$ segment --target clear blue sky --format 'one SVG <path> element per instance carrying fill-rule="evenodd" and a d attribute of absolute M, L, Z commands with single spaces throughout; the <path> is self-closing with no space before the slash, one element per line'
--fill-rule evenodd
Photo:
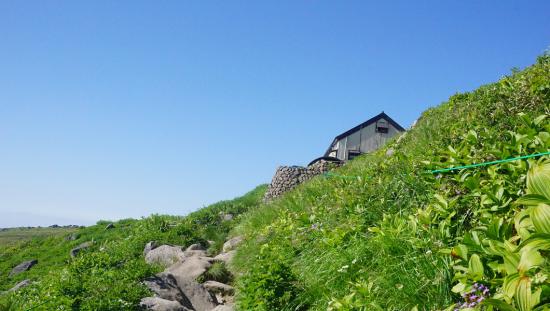
<path fill-rule="evenodd" d="M 292 1 L 0 1 L 0 227 L 27 225 L 90 224 L 100 219 L 136 218 L 154 213 L 183 215 L 215 201 L 232 198 L 270 180 L 277 165 L 303 165 L 324 152 L 334 136 L 384 110 L 406 128 L 425 109 L 445 101 L 449 96 L 496 80 L 515 67 L 523 68 L 531 63 L 550 46 L 550 1 Z"/>

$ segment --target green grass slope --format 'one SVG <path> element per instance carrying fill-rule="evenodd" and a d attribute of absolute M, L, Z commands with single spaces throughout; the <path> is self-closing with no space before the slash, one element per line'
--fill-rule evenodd
<path fill-rule="evenodd" d="M 25 241 L 30 240 L 34 238 L 41 237 L 45 237 L 65 235 L 68 233 L 73 232 L 77 230 L 77 228 L 63 227 L 55 228 L 45 227 L 37 228 L 12 228 L 0 230 L 0 249 Z"/>
<path fill-rule="evenodd" d="M 527 310 L 550 303 L 549 262 L 550 238 L 547 231 L 550 222 L 550 193 L 545 197 L 540 189 L 550 189 L 550 167 L 547 156 L 539 160 L 525 160 L 440 174 L 430 174 L 428 170 L 482 162 L 550 151 L 550 55 L 540 56 L 535 65 L 471 92 L 453 96 L 446 102 L 423 113 L 417 124 L 398 142 L 394 141 L 383 150 L 355 159 L 335 172 L 349 177 L 318 177 L 271 203 L 249 212 L 235 231 L 248 239 L 239 249 L 235 263 L 239 274 L 237 302 L 240 310 L 414 310 L 481 310 Z M 536 198 L 519 200 L 528 193 Z M 386 155 L 387 148 L 392 148 L 393 156 Z M 539 188 L 533 187 L 536 181 L 542 183 Z"/>
<path fill-rule="evenodd" d="M 259 205 L 266 189 L 266 185 L 260 186 L 243 196 L 235 199 L 216 203 L 184 217 L 155 215 L 139 220 L 129 219 L 116 222 L 113 229 L 105 229 L 109 222 L 101 221 L 96 225 L 80 229 L 74 232 L 79 237 L 75 240 L 67 240 L 65 236 L 39 237 L 0 250 L 0 292 L 7 290 L 23 279 L 31 279 L 35 284 L 14 293 L 10 293 L 0 296 L 0 310 L 136 310 L 141 298 L 152 295 L 140 282 L 145 278 L 158 272 L 158 268 L 146 264 L 143 257 L 143 249 L 146 243 L 153 240 L 160 243 L 187 246 L 193 243 L 201 243 L 210 247 L 209 252 L 218 253 L 229 232 L 239 220 L 241 214 Z M 12 268 L 21 262 L 30 259 L 38 259 L 38 264 L 28 271 L 10 278 L 8 275 Z M 69 251 L 76 246 L 87 241 L 94 241 L 93 246 L 74 258 L 70 258 Z M 229 213 L 234 215 L 233 220 L 223 221 L 221 213 Z M 212 245 L 206 241 L 213 241 Z"/>

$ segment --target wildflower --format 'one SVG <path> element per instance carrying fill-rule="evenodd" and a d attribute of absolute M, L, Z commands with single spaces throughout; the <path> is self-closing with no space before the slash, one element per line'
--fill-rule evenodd
<path fill-rule="evenodd" d="M 474 283 L 471 290 L 461 295 L 464 300 L 463 304 L 457 303 L 456 308 L 453 310 L 457 311 L 468 308 L 472 308 L 476 306 L 482 302 L 490 295 L 490 291 L 488 287 L 482 284 L 478 283 Z"/>

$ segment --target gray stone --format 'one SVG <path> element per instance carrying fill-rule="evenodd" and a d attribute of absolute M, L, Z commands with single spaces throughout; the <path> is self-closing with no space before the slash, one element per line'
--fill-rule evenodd
<path fill-rule="evenodd" d="M 81 251 L 86 249 L 93 245 L 93 242 L 91 241 L 87 241 L 89 242 L 85 242 L 74 248 L 70 251 L 70 256 L 72 257 L 76 257 Z"/>
<path fill-rule="evenodd" d="M 24 287 L 31 285 L 31 281 L 28 279 L 26 279 L 16 284 L 15 286 L 8 290 L 8 292 L 14 292 Z"/>
<path fill-rule="evenodd" d="M 145 261 L 150 264 L 159 264 L 165 267 L 170 266 L 179 261 L 185 258 L 185 256 L 181 248 L 182 247 L 166 245 L 162 245 L 148 252 L 145 257 Z"/>
<path fill-rule="evenodd" d="M 10 273 L 9 272 L 9 277 L 11 277 L 23 272 L 27 271 L 32 268 L 32 267 L 38 263 L 38 260 L 34 259 L 26 261 L 25 261 L 21 263 L 12 269 Z"/>
<path fill-rule="evenodd" d="M 177 282 L 173 275 L 166 273 L 160 273 L 153 277 L 147 278 L 144 282 L 145 285 L 160 298 L 168 300 L 175 301 L 188 308 L 192 308 L 191 302 L 189 300 L 177 285 Z"/>
<path fill-rule="evenodd" d="M 394 150 L 393 148 L 389 148 L 388 150 L 387 148 L 386 155 L 387 156 L 389 157 L 393 155 L 395 151 Z"/>
<path fill-rule="evenodd" d="M 230 264 L 236 252 L 237 251 L 233 250 L 225 253 L 221 253 L 214 257 L 214 260 L 219 261 L 221 261 L 227 264 L 228 265 Z"/>
<path fill-rule="evenodd" d="M 198 244 L 193 244 L 189 246 L 186 250 L 188 251 L 201 250 L 206 250 L 202 245 L 197 243 Z"/>
<path fill-rule="evenodd" d="M 234 249 L 240 244 L 242 243 L 243 239 L 243 237 L 241 236 L 237 236 L 225 242 L 222 249 L 223 249 L 223 252 L 228 252 Z"/>
<path fill-rule="evenodd" d="M 140 300 L 140 307 L 146 310 L 157 311 L 185 311 L 192 310 L 183 306 L 178 302 L 164 299 L 159 297 L 147 297 Z"/>
<path fill-rule="evenodd" d="M 211 280 L 204 283 L 203 282 L 203 286 L 212 293 L 220 293 L 226 295 L 231 295 L 234 293 L 234 289 L 232 286 L 222 283 L 215 281 L 211 281 Z"/>
<path fill-rule="evenodd" d="M 64 239 L 68 241 L 73 241 L 78 239 L 80 235 L 77 233 L 73 233 L 69 235 Z"/>
<path fill-rule="evenodd" d="M 232 214 L 228 213 L 229 214 L 223 214 L 222 216 L 222 220 L 225 221 L 229 221 L 233 220 L 234 216 Z"/>
<path fill-rule="evenodd" d="M 215 308 L 218 304 L 215 296 L 213 295 L 200 284 L 193 280 L 183 278 L 185 279 L 177 279 L 177 284 L 181 290 L 190 301 L 192 305 L 194 310 L 199 311 L 209 311 Z"/>
<path fill-rule="evenodd" d="M 145 245 L 143 253 L 145 257 L 151 250 L 152 250 L 158 247 L 159 246 L 157 242 L 155 241 L 150 241 Z"/>
<path fill-rule="evenodd" d="M 179 281 L 185 279 L 196 280 L 200 276 L 204 274 L 211 266 L 214 258 L 194 256 L 192 257 L 188 257 L 183 260 L 179 261 L 168 268 L 164 271 L 171 274 L 175 277 L 179 285 Z"/>
<path fill-rule="evenodd" d="M 234 308 L 233 304 L 227 304 L 225 305 L 219 305 L 215 308 L 210 311 L 233 311 L 234 309 Z"/>
<path fill-rule="evenodd" d="M 330 171 L 331 169 L 342 165 L 342 162 L 332 162 L 323 160 L 319 160 L 307 167 L 291 166 L 292 167 L 284 166 L 278 167 L 272 180 L 264 196 L 264 201 L 267 202 L 279 196 L 284 193 L 289 191 L 301 183 L 305 182 L 317 175 Z"/>

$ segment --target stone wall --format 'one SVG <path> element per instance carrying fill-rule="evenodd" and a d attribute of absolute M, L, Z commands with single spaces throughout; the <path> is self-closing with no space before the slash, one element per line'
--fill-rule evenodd
<path fill-rule="evenodd" d="M 294 188 L 298 185 L 316 176 L 324 173 L 335 167 L 342 165 L 340 162 L 331 162 L 323 160 L 320 160 L 307 167 L 293 166 L 282 166 L 278 167 L 272 180 L 264 197 L 264 201 L 268 201 L 273 199 Z"/>

